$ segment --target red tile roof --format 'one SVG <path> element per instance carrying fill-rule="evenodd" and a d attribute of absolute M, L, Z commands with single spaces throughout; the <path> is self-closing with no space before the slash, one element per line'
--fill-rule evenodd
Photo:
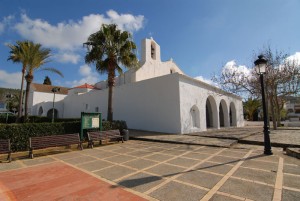
<path fill-rule="evenodd" d="M 68 90 L 71 88 L 69 88 L 58 86 L 48 85 L 33 83 L 32 82 L 31 87 L 34 91 L 38 92 L 53 93 L 52 90 L 55 87 L 60 88 L 60 91 L 56 92 L 56 94 L 68 94 Z"/>
<path fill-rule="evenodd" d="M 76 88 L 82 88 L 95 89 L 95 87 L 86 83 L 84 84 L 79 86 L 73 87 Z"/>

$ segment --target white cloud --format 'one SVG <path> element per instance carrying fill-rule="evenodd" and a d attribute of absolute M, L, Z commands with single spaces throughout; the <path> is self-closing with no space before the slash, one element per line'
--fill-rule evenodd
<path fill-rule="evenodd" d="M 3 70 L 0 70 L 0 86 L 6 88 L 20 88 L 21 84 L 21 80 L 22 74 L 21 72 L 9 73 Z"/>
<path fill-rule="evenodd" d="M 193 78 L 199 80 L 206 83 L 211 85 L 216 86 L 216 82 L 215 84 L 212 80 L 204 78 L 203 76 L 196 76 L 198 77 Z"/>
<path fill-rule="evenodd" d="M 0 22 L 0 34 L 4 32 L 5 25 L 4 24 Z"/>
<path fill-rule="evenodd" d="M 107 13 L 108 16 L 111 20 L 111 22 L 117 24 L 120 29 L 124 30 L 133 31 L 137 31 L 143 27 L 144 16 L 140 15 L 136 16 L 134 16 L 130 14 L 123 14 L 119 15 L 116 11 L 112 10 L 109 10 Z"/>
<path fill-rule="evenodd" d="M 53 48 L 57 48 L 60 50 L 67 50 L 72 51 L 76 49 L 82 48 L 82 44 L 86 41 L 89 35 L 99 30 L 100 26 L 104 23 L 114 23 L 118 24 L 119 28 L 130 31 L 136 31 L 142 28 L 143 24 L 144 16 L 140 15 L 136 16 L 129 14 L 118 14 L 116 11 L 110 10 L 107 12 L 107 16 L 96 14 L 92 14 L 85 16 L 80 20 L 76 21 L 61 22 L 55 25 L 53 25 L 46 21 L 41 19 L 32 19 L 25 14 L 21 14 L 21 21 L 15 25 L 15 28 L 20 35 L 25 38 L 49 47 Z"/>
<path fill-rule="evenodd" d="M 228 71 L 230 72 L 234 72 L 238 74 L 242 74 L 246 76 L 250 76 L 251 74 L 251 68 L 250 70 L 247 66 L 243 65 L 237 65 L 235 61 L 233 60 L 229 61 L 225 64 L 225 65 L 222 70 L 222 73 L 224 73 Z"/>
<path fill-rule="evenodd" d="M 7 25 L 9 25 L 14 18 L 14 16 L 13 15 L 9 15 L 9 16 L 4 17 L 2 21 L 0 23 L 0 34 L 4 32 Z"/>
<path fill-rule="evenodd" d="M 289 62 L 294 62 L 299 65 L 300 65 L 300 52 L 296 52 L 296 53 L 286 58 L 286 61 Z"/>
<path fill-rule="evenodd" d="M 72 52 L 66 52 L 64 53 L 59 53 L 55 55 L 54 56 L 54 57 L 57 61 L 62 63 L 66 63 L 70 62 L 71 63 L 76 64 L 78 63 L 80 59 L 80 55 Z"/>
<path fill-rule="evenodd" d="M 87 76 L 91 74 L 92 70 L 90 66 L 86 65 L 82 65 L 81 67 L 80 65 L 79 73 L 83 76 Z"/>
<path fill-rule="evenodd" d="M 92 85 L 99 81 L 99 75 L 96 71 L 92 70 L 93 69 L 89 66 L 87 65 L 81 65 L 78 72 L 83 78 L 79 80 L 78 80 L 69 81 L 65 82 L 65 85 L 73 87 L 76 86 L 81 85 L 87 83 Z"/>

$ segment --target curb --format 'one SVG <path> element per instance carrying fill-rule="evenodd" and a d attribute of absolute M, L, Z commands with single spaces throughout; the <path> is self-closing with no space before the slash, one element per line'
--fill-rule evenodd
<path fill-rule="evenodd" d="M 275 143 L 271 142 L 271 146 L 274 147 L 280 147 L 284 149 L 285 151 L 288 147 L 293 148 L 300 148 L 300 145 L 296 144 L 289 144 L 279 143 Z M 259 141 L 243 140 L 238 140 L 239 145 L 240 144 L 244 144 L 259 145 L 264 145 L 264 142 L 263 141 Z"/>
<path fill-rule="evenodd" d="M 298 148 L 287 148 L 286 150 L 286 154 L 293 157 L 300 159 L 300 149 Z"/>

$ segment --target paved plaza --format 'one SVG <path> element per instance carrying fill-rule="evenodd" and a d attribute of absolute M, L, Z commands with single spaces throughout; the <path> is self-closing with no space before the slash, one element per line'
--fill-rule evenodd
<path fill-rule="evenodd" d="M 88 149 L 38 157 L 31 159 L 16 160 L 10 163 L 0 163 L 0 200 L 139 200 L 168 200 L 172 201 L 215 200 L 260 200 L 264 201 L 273 200 L 282 200 L 287 201 L 300 200 L 300 160 L 283 154 L 282 150 L 274 148 L 274 155 L 265 157 L 261 146 L 240 145 L 239 148 L 215 147 L 199 145 L 166 143 L 134 140 Z"/>

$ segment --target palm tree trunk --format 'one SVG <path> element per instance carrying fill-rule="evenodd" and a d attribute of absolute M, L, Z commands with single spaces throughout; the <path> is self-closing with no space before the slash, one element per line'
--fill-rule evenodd
<path fill-rule="evenodd" d="M 30 86 L 33 80 L 33 75 L 27 74 L 25 78 L 26 78 L 27 86 L 26 84 L 26 89 L 25 104 L 25 115 L 24 120 L 26 123 L 28 116 L 28 103 L 30 88 Z"/>
<path fill-rule="evenodd" d="M 21 116 L 22 118 L 23 110 L 22 112 L 23 108 L 23 98 L 24 82 L 25 73 L 26 69 L 25 66 L 23 66 L 22 71 L 22 76 L 21 85 L 21 89 L 19 97 L 20 97 L 19 101 L 19 105 L 18 114 L 17 122 L 20 122 Z"/>
<path fill-rule="evenodd" d="M 113 97 L 113 90 L 114 84 L 115 72 L 114 68 L 110 66 L 109 68 L 108 77 L 108 85 L 109 89 L 108 94 L 108 107 L 107 116 L 107 120 L 111 122 L 112 120 L 113 122 L 113 103 L 112 105 Z"/>

